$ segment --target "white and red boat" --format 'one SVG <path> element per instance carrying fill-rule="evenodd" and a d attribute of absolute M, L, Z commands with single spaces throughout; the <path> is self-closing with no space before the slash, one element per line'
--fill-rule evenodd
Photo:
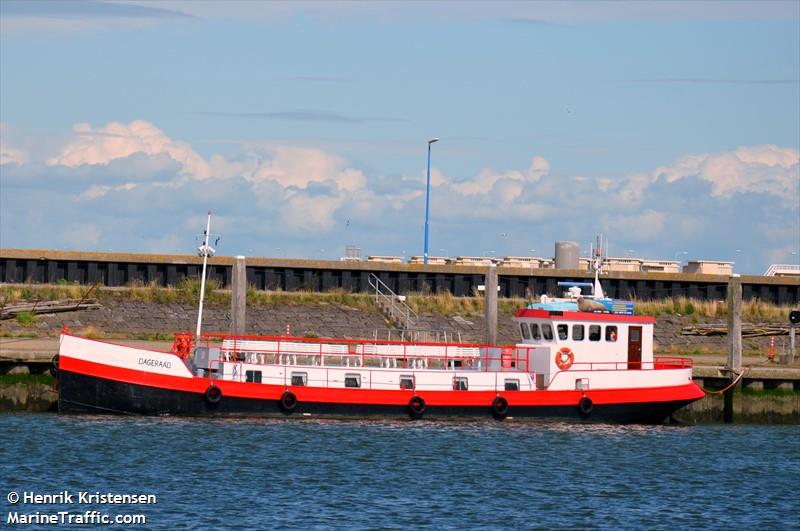
<path fill-rule="evenodd" d="M 147 350 L 62 333 L 57 365 L 59 380 L 59 413 L 108 413 L 154 415 L 398 416 L 424 418 L 492 416 L 496 418 L 545 417 L 626 423 L 659 423 L 683 406 L 705 395 L 692 379 L 692 360 L 685 358 L 653 356 L 653 317 L 632 315 L 630 304 L 604 298 L 596 275 L 593 297 L 580 298 L 580 289 L 573 285 L 566 299 L 544 299 L 516 312 L 521 341 L 512 346 L 283 337 L 249 337 L 200 334 L 201 303 L 196 334 L 179 334 L 171 353 Z"/>

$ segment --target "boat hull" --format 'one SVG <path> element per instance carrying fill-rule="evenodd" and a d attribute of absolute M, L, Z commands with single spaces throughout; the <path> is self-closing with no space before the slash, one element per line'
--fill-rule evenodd
<path fill-rule="evenodd" d="M 212 383 L 208 380 L 193 382 L 192 390 L 161 387 L 129 382 L 66 370 L 59 373 L 59 413 L 107 414 L 173 416 L 338 417 L 392 417 L 433 419 L 456 418 L 499 418 L 492 406 L 495 395 L 471 392 L 451 393 L 418 393 L 426 402 L 423 414 L 412 414 L 408 403 L 415 394 L 409 390 L 379 394 L 365 390 L 333 394 L 331 390 L 246 384 L 228 385 L 223 381 L 213 381 L 223 391 L 218 402 L 213 403 L 206 398 L 205 389 Z M 614 423 L 660 423 L 668 419 L 673 412 L 702 396 L 702 392 L 693 382 L 680 388 L 653 390 L 613 390 L 588 392 L 587 396 L 594 399 L 588 413 L 578 405 L 583 394 L 577 392 L 521 391 L 501 393 L 508 403 L 506 418 L 543 418 Z M 297 403 L 290 412 L 281 407 L 280 398 L 287 389 L 297 397 Z M 241 385 L 249 386 L 260 385 L 260 396 L 235 396 Z"/>

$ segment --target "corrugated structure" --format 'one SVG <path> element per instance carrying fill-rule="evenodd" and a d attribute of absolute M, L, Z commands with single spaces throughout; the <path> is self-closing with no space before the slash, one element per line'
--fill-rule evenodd
<path fill-rule="evenodd" d="M 485 266 L 403 264 L 356 261 L 329 261 L 262 258 L 247 258 L 247 282 L 258 289 L 293 291 L 301 290 L 324 291 L 339 289 L 355 292 L 369 292 L 368 275 L 373 273 L 396 293 L 448 291 L 456 296 L 473 295 L 484 282 Z M 198 277 L 202 266 L 200 258 L 191 256 L 4 249 L 0 249 L 0 281 L 7 283 L 55 283 L 60 281 L 117 286 L 154 283 L 161 286 L 176 285 L 186 276 Z M 657 299 L 684 296 L 700 299 L 720 300 L 725 298 L 729 276 L 674 273 L 611 272 L 602 276 L 605 293 L 616 298 Z M 531 297 L 542 294 L 559 295 L 558 281 L 592 279 L 589 271 L 501 266 L 498 270 L 501 296 Z M 782 277 L 742 276 L 743 295 L 746 300 L 756 298 L 775 303 L 797 305 L 800 300 L 800 278 Z M 209 260 L 209 276 L 226 288 L 230 285 L 234 257 L 215 257 Z"/>

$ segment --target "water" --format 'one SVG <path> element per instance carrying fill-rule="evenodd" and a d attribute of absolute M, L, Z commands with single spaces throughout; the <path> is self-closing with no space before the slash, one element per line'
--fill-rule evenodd
<path fill-rule="evenodd" d="M 3 526 L 11 509 L 23 512 L 82 512 L 94 508 L 109 514 L 140 513 L 148 515 L 147 527 L 159 529 L 386 528 L 603 528 L 607 529 L 742 528 L 797 528 L 800 524 L 800 428 L 796 426 L 620 426 L 544 423 L 270 420 L 229 420 L 93 417 L 14 414 L 0 416 L 0 480 Z M 63 490 L 157 495 L 157 505 L 52 506 L 8 505 L 8 491 L 58 492 Z"/>

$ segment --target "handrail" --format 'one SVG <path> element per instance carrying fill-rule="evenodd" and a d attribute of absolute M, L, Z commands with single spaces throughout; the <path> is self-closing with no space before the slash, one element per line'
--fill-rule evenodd
<path fill-rule="evenodd" d="M 418 316 L 411 307 L 401 300 L 398 295 L 394 292 L 374 274 L 370 273 L 368 277 L 369 286 L 375 290 L 375 294 L 376 302 L 383 299 L 389 306 L 389 313 L 393 316 L 396 310 L 404 319 L 405 323 L 405 328 L 408 329 L 418 321 Z"/>

